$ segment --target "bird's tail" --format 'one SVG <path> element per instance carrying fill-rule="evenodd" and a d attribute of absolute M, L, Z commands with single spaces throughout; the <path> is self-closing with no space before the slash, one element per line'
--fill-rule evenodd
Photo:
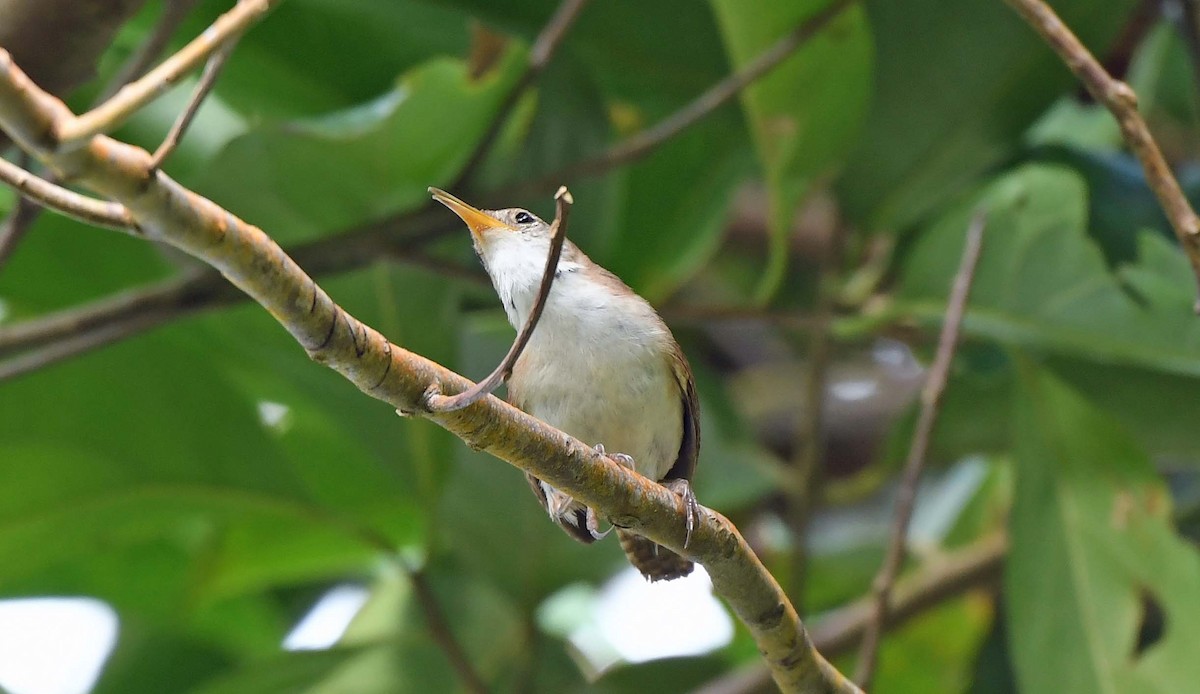
<path fill-rule="evenodd" d="M 650 581 L 671 580 L 689 575 L 694 567 L 693 562 L 682 557 L 672 551 L 636 534 L 617 528 L 617 535 L 621 545 L 631 564 L 636 568 Z"/>

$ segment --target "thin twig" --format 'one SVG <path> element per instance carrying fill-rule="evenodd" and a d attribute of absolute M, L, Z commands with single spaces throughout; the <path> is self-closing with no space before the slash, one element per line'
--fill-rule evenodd
<path fill-rule="evenodd" d="M 4 159 L 0 159 L 0 181 L 40 205 L 85 223 L 136 234 L 136 225 L 128 211 L 120 204 L 98 200 L 81 195 L 43 179 Z"/>
<path fill-rule="evenodd" d="M 158 58 L 169 43 L 175 32 L 199 0 L 165 0 L 163 10 L 147 37 L 114 75 L 110 81 L 96 98 L 95 106 L 109 99 L 123 86 L 143 76 Z"/>
<path fill-rule="evenodd" d="M 539 180 L 539 187 L 548 187 L 542 180 L 557 181 L 596 175 L 639 159 L 669 139 L 708 116 L 733 98 L 743 89 L 775 68 L 855 2 L 855 0 L 836 0 L 806 20 L 787 35 L 765 50 L 744 67 L 713 86 L 693 101 L 650 128 L 639 133 L 600 154 Z"/>
<path fill-rule="evenodd" d="M 150 169 L 157 170 L 178 145 L 184 133 L 198 112 L 201 105 L 215 84 L 216 80 L 236 45 L 241 34 L 234 34 L 211 55 L 207 61 L 200 80 L 193 91 L 185 108 L 174 123 L 164 140 L 152 155 Z"/>
<path fill-rule="evenodd" d="M 220 17 L 207 29 L 192 41 L 142 77 L 121 88 L 113 97 L 91 110 L 61 123 L 56 133 L 60 147 L 68 149 L 97 134 L 113 130 L 139 109 L 163 93 L 222 46 L 232 37 L 241 34 L 283 0 L 240 0 L 235 7 Z"/>
<path fill-rule="evenodd" d="M 546 68 L 569 30 L 590 0 L 563 0 L 536 38 L 530 50 L 525 70 L 507 95 L 476 147 L 467 163 L 450 186 L 451 189 L 458 189 L 469 183 L 491 150 L 505 122 L 524 94 Z"/>
<path fill-rule="evenodd" d="M 1197 281 L 1200 285 L 1200 221 L 1181 189 L 1137 108 L 1137 97 L 1128 85 L 1112 77 L 1046 3 L 1039 0 L 1005 0 L 1035 29 L 1082 82 L 1092 96 L 1109 110 L 1116 119 L 1126 142 L 1140 160 L 1147 182 L 1156 195 L 1190 261 Z M 1200 296 L 1194 308 L 1200 314 Z"/>
<path fill-rule="evenodd" d="M 915 573 L 897 583 L 885 626 L 889 630 L 900 627 L 910 619 L 974 589 L 988 586 L 999 578 L 1008 549 L 1007 538 L 1002 532 L 985 537 L 964 548 L 930 562 Z M 816 649 L 830 657 L 842 656 L 859 644 L 873 618 L 875 601 L 873 595 L 869 594 L 820 617 L 811 631 Z M 770 671 L 759 663 L 751 667 L 722 676 L 693 691 L 692 694 L 742 694 L 761 691 L 771 686 Z"/>
<path fill-rule="evenodd" d="M 905 542 L 915 502 L 918 481 L 924 464 L 932 432 L 937 420 L 950 368 L 957 345 L 961 325 L 981 249 L 987 221 L 985 213 L 977 211 L 970 223 L 959 268 L 955 277 L 936 351 L 921 397 L 921 408 L 898 491 L 889 543 L 883 564 L 873 583 L 874 613 L 862 643 L 855 680 L 865 689 L 869 688 L 876 664 L 880 637 L 887 619 L 891 592 L 905 555 Z"/>
<path fill-rule="evenodd" d="M 536 297 L 529 315 L 509 350 L 495 370 L 484 379 L 465 391 L 451 396 L 442 395 L 435 383 L 427 394 L 425 406 L 435 412 L 450 412 L 467 407 L 490 394 L 511 375 L 512 369 L 528 342 L 541 316 L 553 284 L 566 235 L 567 222 L 573 199 L 566 187 L 562 185 L 555 195 L 556 214 L 550 228 L 551 237 L 546 261 Z"/>
<path fill-rule="evenodd" d="M 808 360 L 809 364 L 805 394 L 805 406 L 797 426 L 795 451 L 792 461 L 792 481 L 787 500 L 787 518 L 793 541 L 789 593 L 803 615 L 808 557 L 806 543 L 810 518 L 819 499 L 825 446 L 824 420 L 827 379 L 833 344 L 831 333 L 836 301 L 840 288 L 842 253 L 847 225 L 835 222 L 821 252 L 817 281 L 817 296 L 814 317 L 814 326 L 809 338 Z"/>
<path fill-rule="evenodd" d="M 488 687 L 476 671 L 465 651 L 451 629 L 437 596 L 422 569 L 408 569 L 406 572 L 414 591 L 417 603 L 424 617 L 433 640 L 446 655 L 464 687 L 473 694 L 488 694 Z"/>

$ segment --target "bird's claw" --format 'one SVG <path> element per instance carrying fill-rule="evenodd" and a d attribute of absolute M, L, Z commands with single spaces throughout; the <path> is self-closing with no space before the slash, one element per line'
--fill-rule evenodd
<path fill-rule="evenodd" d="M 690 481 L 686 479 L 673 479 L 664 481 L 662 485 L 682 498 L 685 509 L 685 536 L 684 549 L 688 547 L 695 527 L 699 520 L 700 513 L 698 501 L 692 488 Z"/>
<path fill-rule="evenodd" d="M 635 469 L 635 461 L 631 456 L 621 453 L 614 453 L 610 454 L 606 452 L 603 444 L 596 444 L 594 447 L 595 452 L 602 456 L 607 457 L 624 466 L 631 469 Z"/>

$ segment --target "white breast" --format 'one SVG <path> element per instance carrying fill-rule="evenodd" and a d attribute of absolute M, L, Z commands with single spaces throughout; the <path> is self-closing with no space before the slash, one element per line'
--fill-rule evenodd
<path fill-rule="evenodd" d="M 608 452 L 631 455 L 639 472 L 657 481 L 675 464 L 682 436 L 682 405 L 680 388 L 671 370 L 669 356 L 670 335 L 649 304 L 632 293 L 614 292 L 611 285 L 589 279 L 585 266 L 563 262 L 538 325 L 515 370 L 509 386 L 525 410 L 590 445 L 603 444 Z M 513 326 L 519 329 L 532 306 L 534 292 L 529 289 L 528 266 L 521 271 L 500 259 L 489 257 L 489 269 Z M 540 279 L 540 261 L 534 270 Z"/>

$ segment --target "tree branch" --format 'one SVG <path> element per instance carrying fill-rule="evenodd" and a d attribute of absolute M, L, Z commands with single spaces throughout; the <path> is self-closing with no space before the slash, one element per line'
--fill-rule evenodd
<path fill-rule="evenodd" d="M 200 80 L 194 89 L 185 108 L 176 119 L 164 140 L 152 155 L 151 168 L 157 169 L 174 150 L 197 113 L 201 105 L 211 90 L 242 34 L 238 33 L 232 36 L 211 55 L 206 63 Z"/>
<path fill-rule="evenodd" d="M 921 395 L 921 410 L 909 451 L 898 493 L 888 548 L 883 564 L 873 583 L 873 615 L 865 634 L 860 651 L 856 681 L 865 689 L 869 688 L 875 669 L 880 636 L 887 618 L 892 588 L 904 560 L 907 534 L 916 499 L 917 486 L 926 457 L 932 432 L 937 420 L 950 368 L 958 342 L 960 328 L 981 250 L 986 221 L 985 213 L 977 211 L 970 223 L 959 268 L 955 277 L 934 360 Z"/>
<path fill-rule="evenodd" d="M 1148 183 L 1157 197 L 1200 283 L 1200 220 L 1186 198 L 1137 108 L 1137 96 L 1128 85 L 1112 77 L 1046 3 L 1041 0 L 1005 0 L 1035 29 L 1080 80 L 1095 99 L 1106 107 L 1116 118 L 1125 141 L 1141 162 Z M 1200 296 L 1194 308 L 1200 314 Z"/>
<path fill-rule="evenodd" d="M 217 50 L 227 41 L 241 34 L 283 0 L 240 0 L 234 8 L 217 19 L 206 31 L 141 78 L 120 88 L 113 97 L 86 113 L 55 122 L 55 134 L 61 147 L 69 147 L 83 142 L 94 135 L 114 129 L 124 122 L 129 116 L 163 93 Z"/>
<path fill-rule="evenodd" d="M 166 48 L 175 32 L 199 0 L 165 0 L 161 15 L 147 37 L 114 75 L 109 83 L 97 97 L 97 104 L 106 101 L 125 85 L 143 76 Z"/>
<path fill-rule="evenodd" d="M 721 515 L 704 508 L 686 551 L 684 514 L 674 493 L 598 453 L 594 449 L 493 397 L 452 413 L 421 410 L 424 392 L 435 383 L 445 392 L 465 391 L 471 384 L 464 378 L 431 361 L 397 346 L 341 309 L 266 233 L 177 183 L 160 170 L 150 170 L 150 153 L 102 135 L 66 148 L 45 139 L 44 133 L 57 132 L 74 118 L 67 106 L 32 83 L 4 51 L 0 50 L 0 125 L 22 148 L 55 169 L 71 172 L 82 184 L 125 205 L 148 238 L 168 243 L 212 265 L 270 312 L 314 360 L 337 371 L 366 394 L 390 404 L 400 412 L 427 417 L 468 443 L 532 474 L 644 536 L 706 566 L 716 590 L 751 631 L 780 688 L 786 692 L 858 692 L 857 687 L 834 669 L 815 649 L 793 606 L 734 526 Z"/>
<path fill-rule="evenodd" d="M 137 235 L 137 227 L 127 210 L 117 203 L 101 201 L 78 194 L 37 176 L 6 160 L 0 158 L 0 181 L 8 185 L 29 199 L 40 205 L 82 222 L 102 227 L 124 231 Z"/>
<path fill-rule="evenodd" d="M 969 591 L 993 583 L 1000 575 L 1008 549 L 1008 540 L 1002 532 L 979 539 L 969 546 L 927 563 L 917 572 L 900 581 L 895 588 L 893 601 L 885 625 L 889 630 L 899 627 L 911 619 Z M 820 652 L 831 658 L 845 654 L 860 642 L 874 615 L 874 596 L 868 594 L 819 618 L 812 632 L 813 643 Z M 751 667 L 721 677 L 696 690 L 691 694 L 740 694 L 759 691 L 770 684 L 770 672 L 759 663 Z"/>

